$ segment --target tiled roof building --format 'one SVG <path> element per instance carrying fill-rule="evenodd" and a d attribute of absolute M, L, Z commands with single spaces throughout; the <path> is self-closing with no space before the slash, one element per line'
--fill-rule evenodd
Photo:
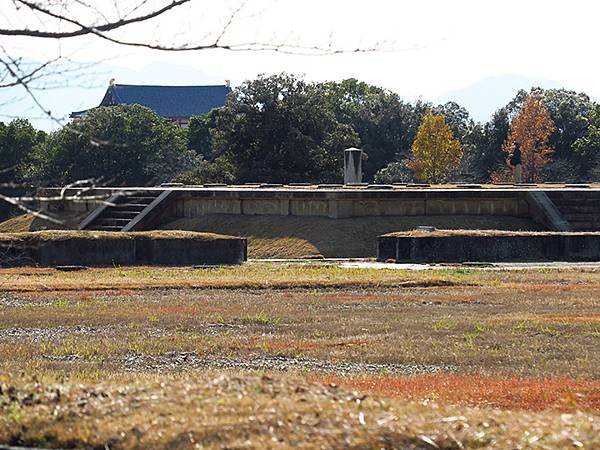
<path fill-rule="evenodd" d="M 126 104 L 139 104 L 155 111 L 158 115 L 183 125 L 187 124 L 190 117 L 208 113 L 211 109 L 224 106 L 227 95 L 231 92 L 231 88 L 227 85 L 201 86 L 166 86 L 111 84 L 108 88 L 99 106 L 108 106 Z M 84 117 L 88 110 L 71 112 L 70 118 Z"/>

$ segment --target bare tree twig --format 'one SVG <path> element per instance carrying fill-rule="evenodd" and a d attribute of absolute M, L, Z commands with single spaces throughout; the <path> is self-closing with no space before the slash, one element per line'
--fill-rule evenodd
<path fill-rule="evenodd" d="M 84 36 L 85 35 L 114 30 L 124 27 L 131 24 L 147 21 L 157 17 L 172 9 L 191 1 L 192 0 L 175 0 L 161 8 L 155 10 L 147 14 L 127 19 L 123 19 L 116 21 L 94 26 L 86 26 L 79 22 L 64 15 L 54 13 L 48 9 L 42 7 L 38 4 L 34 2 L 26 0 L 15 0 L 15 2 L 26 6 L 47 16 L 78 26 L 80 29 L 66 32 L 20 29 L 0 29 L 0 35 L 13 36 L 22 36 L 44 38 L 60 39 Z"/>

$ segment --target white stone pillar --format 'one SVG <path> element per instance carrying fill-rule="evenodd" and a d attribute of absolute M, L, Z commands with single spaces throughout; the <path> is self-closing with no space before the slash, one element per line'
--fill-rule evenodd
<path fill-rule="evenodd" d="M 355 183 L 361 183 L 362 179 L 362 150 L 355 148 L 349 148 L 344 151 L 344 184 Z"/>

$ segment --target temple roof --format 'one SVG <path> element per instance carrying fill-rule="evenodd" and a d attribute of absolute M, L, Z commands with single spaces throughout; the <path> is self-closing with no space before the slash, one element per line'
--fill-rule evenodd
<path fill-rule="evenodd" d="M 169 86 L 112 84 L 108 88 L 99 106 L 108 106 L 124 104 L 139 104 L 153 110 L 159 115 L 166 118 L 187 118 L 208 113 L 211 109 L 223 106 L 227 95 L 231 92 L 231 88 L 225 85 L 203 86 Z M 88 110 L 71 113 L 71 117 L 80 117 L 86 114 Z"/>

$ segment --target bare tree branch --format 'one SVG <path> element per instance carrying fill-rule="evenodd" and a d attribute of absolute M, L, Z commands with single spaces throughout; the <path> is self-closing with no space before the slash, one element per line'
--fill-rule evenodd
<path fill-rule="evenodd" d="M 171 3 L 164 6 L 147 14 L 128 19 L 123 19 L 116 21 L 93 26 L 87 26 L 79 22 L 64 15 L 58 14 L 51 11 L 34 2 L 26 0 L 15 0 L 15 2 L 26 6 L 47 16 L 76 25 L 80 29 L 66 32 L 20 29 L 0 29 L 0 35 L 13 36 L 25 36 L 30 37 L 60 39 L 84 36 L 84 35 L 93 34 L 114 30 L 136 23 L 144 22 L 157 17 L 172 9 L 191 1 L 192 0 L 173 0 Z"/>

